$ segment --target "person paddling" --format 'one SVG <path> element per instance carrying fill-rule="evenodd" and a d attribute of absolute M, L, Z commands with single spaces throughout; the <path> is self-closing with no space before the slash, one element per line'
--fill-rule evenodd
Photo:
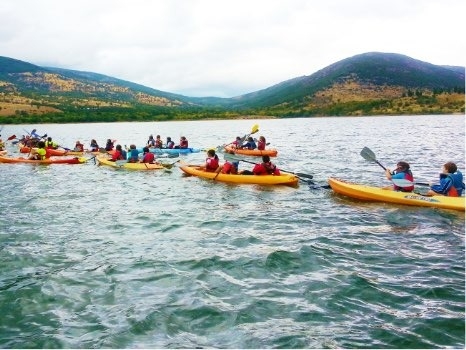
<path fill-rule="evenodd" d="M 455 197 L 460 197 L 465 187 L 463 180 L 463 174 L 457 169 L 457 165 L 452 162 L 448 162 L 443 165 L 442 171 L 439 175 L 439 184 L 432 185 L 426 195 L 430 196 L 437 195 L 441 195 Z"/>

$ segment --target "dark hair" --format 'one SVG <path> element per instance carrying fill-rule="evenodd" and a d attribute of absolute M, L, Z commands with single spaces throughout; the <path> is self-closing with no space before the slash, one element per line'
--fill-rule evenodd
<path fill-rule="evenodd" d="M 45 148 L 45 142 L 43 141 L 39 141 L 38 143 L 38 147 L 41 148 Z"/>
<path fill-rule="evenodd" d="M 263 155 L 262 158 L 263 162 L 266 163 L 270 162 L 270 157 L 267 155 Z"/>
<path fill-rule="evenodd" d="M 410 167 L 409 163 L 402 161 L 401 161 L 397 163 L 397 167 L 399 167 L 402 171 L 406 171 L 410 169 Z"/>
<path fill-rule="evenodd" d="M 452 162 L 448 162 L 444 164 L 445 169 L 450 173 L 452 174 L 456 172 L 457 171 L 457 167 L 455 163 Z"/>
<path fill-rule="evenodd" d="M 216 154 L 214 149 L 209 149 L 207 152 L 208 155 L 211 156 L 215 156 Z"/>
<path fill-rule="evenodd" d="M 144 147 L 143 150 L 144 153 L 148 153 L 149 152 L 149 148 L 148 147 Z"/>

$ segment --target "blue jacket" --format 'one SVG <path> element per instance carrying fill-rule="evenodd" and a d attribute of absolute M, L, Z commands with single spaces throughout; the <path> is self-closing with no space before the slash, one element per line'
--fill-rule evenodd
<path fill-rule="evenodd" d="M 461 196 L 464 188 L 463 178 L 463 174 L 459 171 L 452 174 L 440 174 L 440 183 L 437 185 L 432 185 L 431 188 L 434 192 L 445 195 L 448 195 L 449 190 L 453 185 L 457 191 L 459 196 Z"/>

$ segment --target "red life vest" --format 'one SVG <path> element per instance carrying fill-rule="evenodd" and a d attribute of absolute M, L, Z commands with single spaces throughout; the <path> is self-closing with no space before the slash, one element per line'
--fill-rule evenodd
<path fill-rule="evenodd" d="M 145 154 L 142 161 L 144 163 L 153 163 L 155 158 L 154 154 L 150 152 L 149 152 Z"/>
<path fill-rule="evenodd" d="M 218 168 L 219 164 L 219 160 L 217 156 L 213 157 L 215 158 L 207 158 L 206 161 L 206 171 L 211 172 L 213 172 Z"/>

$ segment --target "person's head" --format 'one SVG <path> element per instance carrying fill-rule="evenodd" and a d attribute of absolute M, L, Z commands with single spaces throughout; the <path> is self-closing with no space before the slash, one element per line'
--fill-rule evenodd
<path fill-rule="evenodd" d="M 143 153 L 148 153 L 149 152 L 149 148 L 148 147 L 144 147 L 143 149 Z"/>
<path fill-rule="evenodd" d="M 33 128 L 32 133 L 36 132 L 36 129 L 34 129 Z"/>
<path fill-rule="evenodd" d="M 210 149 L 207 151 L 207 155 L 210 157 L 214 157 L 215 155 L 216 154 L 214 149 Z"/>
<path fill-rule="evenodd" d="M 150 134 L 149 139 L 153 139 L 153 135 L 151 135 Z"/>
<path fill-rule="evenodd" d="M 109 144 L 112 143 L 111 139 L 107 139 L 107 143 Z"/>
<path fill-rule="evenodd" d="M 260 136 L 259 139 L 260 141 L 265 142 L 266 140 L 264 136 Z"/>
<path fill-rule="evenodd" d="M 47 141 L 51 142 L 52 141 L 52 137 L 48 137 L 47 140 Z"/>
<path fill-rule="evenodd" d="M 156 138 L 159 139 L 162 137 L 159 135 L 157 135 Z"/>
<path fill-rule="evenodd" d="M 45 148 L 45 142 L 43 141 L 39 141 L 38 144 L 38 148 Z"/>
<path fill-rule="evenodd" d="M 241 137 L 239 136 L 237 136 L 236 139 L 237 141 L 241 141 Z"/>
<path fill-rule="evenodd" d="M 254 141 L 252 137 L 250 137 L 252 136 L 248 137 L 248 141 L 253 142 Z"/>
<path fill-rule="evenodd" d="M 118 151 L 122 151 L 122 147 L 119 143 L 116 147 L 117 152 Z"/>
<path fill-rule="evenodd" d="M 135 148 L 136 150 L 136 145 L 135 144 L 131 144 L 130 147 L 130 149 L 134 150 Z"/>
<path fill-rule="evenodd" d="M 263 162 L 266 163 L 270 162 L 270 157 L 267 155 L 263 155 L 262 158 Z"/>
<path fill-rule="evenodd" d="M 409 170 L 410 168 L 410 167 L 409 163 L 402 161 L 401 161 L 397 163 L 396 172 L 405 172 Z"/>
<path fill-rule="evenodd" d="M 78 139 L 78 141 L 76 141 L 76 145 L 81 145 L 81 143 Z M 49 141 L 51 141 L 50 139 Z"/>
<path fill-rule="evenodd" d="M 455 163 L 451 162 L 448 162 L 443 165 L 445 166 L 443 166 L 446 171 L 451 174 L 455 173 L 457 171 L 457 167 Z"/>
<path fill-rule="evenodd" d="M 167 142 L 170 142 L 171 141 L 171 137 L 167 137 Z"/>
<path fill-rule="evenodd" d="M 181 136 L 180 140 L 181 139 L 182 140 L 186 140 L 186 137 L 185 136 Z"/>

